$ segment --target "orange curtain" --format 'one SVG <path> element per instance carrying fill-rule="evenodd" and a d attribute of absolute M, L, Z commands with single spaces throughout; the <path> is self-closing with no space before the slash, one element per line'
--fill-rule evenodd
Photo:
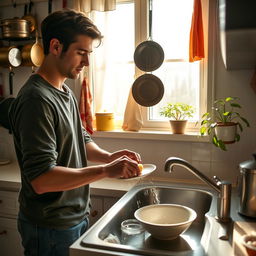
<path fill-rule="evenodd" d="M 89 84 L 86 77 L 84 77 L 81 88 L 80 103 L 79 109 L 82 122 L 83 125 L 85 129 L 86 129 L 88 133 L 93 134 L 93 123 L 92 125 L 93 119 L 91 107 L 92 101 L 92 96 L 90 91 Z"/>
<path fill-rule="evenodd" d="M 193 12 L 192 21 L 190 32 L 190 36 L 189 55 L 189 62 L 192 62 L 200 60 L 204 58 L 204 39 L 203 28 L 202 13 L 201 0 L 194 0 L 194 8 Z"/>

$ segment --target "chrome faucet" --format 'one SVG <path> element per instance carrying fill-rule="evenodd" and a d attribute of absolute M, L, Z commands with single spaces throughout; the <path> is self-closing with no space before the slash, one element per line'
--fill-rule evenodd
<path fill-rule="evenodd" d="M 201 180 L 207 184 L 211 187 L 218 193 L 217 206 L 217 214 L 216 219 L 221 222 L 228 222 L 231 220 L 230 215 L 231 196 L 231 192 L 232 186 L 230 182 L 226 181 L 221 181 L 218 177 L 214 176 L 214 181 L 210 179 L 186 161 L 180 158 L 175 157 L 171 157 L 166 160 L 165 165 L 165 171 L 168 172 L 172 172 L 175 165 L 183 167 L 189 171 Z"/>

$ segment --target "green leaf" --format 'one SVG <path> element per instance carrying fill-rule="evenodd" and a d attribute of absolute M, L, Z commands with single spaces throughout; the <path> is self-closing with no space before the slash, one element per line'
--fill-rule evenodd
<path fill-rule="evenodd" d="M 207 117 L 211 114 L 208 112 L 207 112 L 203 114 L 202 117 L 203 118 Z"/>
<path fill-rule="evenodd" d="M 201 136 L 202 136 L 206 133 L 207 129 L 206 127 L 202 127 L 201 126 L 200 131 Z"/>
<path fill-rule="evenodd" d="M 243 122 L 248 126 L 246 127 L 250 127 L 250 125 L 248 121 L 246 121 L 248 120 L 242 117 L 240 117 Z"/>
<path fill-rule="evenodd" d="M 237 123 L 241 132 L 243 131 L 243 127 L 242 126 L 239 122 Z"/>
<path fill-rule="evenodd" d="M 232 101 L 235 99 L 232 97 L 229 97 L 225 98 L 226 103 L 227 102 Z"/>
<path fill-rule="evenodd" d="M 231 103 L 230 105 L 233 107 L 242 108 L 240 104 L 236 103 Z"/>
<path fill-rule="evenodd" d="M 227 151 L 225 143 L 221 140 L 219 140 L 219 146 L 222 150 Z"/>
<path fill-rule="evenodd" d="M 235 136 L 235 141 L 238 141 L 236 142 L 240 141 L 240 136 L 241 135 L 237 134 Z"/>
<path fill-rule="evenodd" d="M 209 123 L 209 121 L 207 120 L 202 120 L 201 125 L 203 125 Z"/>
<path fill-rule="evenodd" d="M 224 112 L 223 115 L 226 116 L 230 116 L 231 114 L 231 112 L 227 111 L 228 112 Z"/>
<path fill-rule="evenodd" d="M 212 139 L 213 144 L 217 147 L 219 147 L 218 140 L 215 134 Z"/>

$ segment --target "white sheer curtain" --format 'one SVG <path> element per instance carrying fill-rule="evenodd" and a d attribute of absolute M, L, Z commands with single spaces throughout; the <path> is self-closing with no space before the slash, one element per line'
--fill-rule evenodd
<path fill-rule="evenodd" d="M 116 0 L 73 0 L 73 9 L 87 13 L 88 13 L 94 10 L 97 11 L 111 11 L 116 9 Z"/>
<path fill-rule="evenodd" d="M 130 28 L 135 26 L 134 21 L 134 3 L 119 4 L 114 11 L 104 11 L 106 12 L 92 11 L 85 13 L 97 26 L 104 36 L 102 43 L 99 48 L 96 48 L 90 58 L 90 68 L 85 70 L 89 76 L 90 84 L 93 84 L 93 104 L 94 112 L 113 112 L 115 115 L 115 121 L 116 127 L 123 127 L 124 130 L 130 130 L 137 131 L 142 127 L 141 114 L 141 107 L 134 100 L 131 94 L 130 90 L 135 78 L 135 73 L 133 60 L 134 46 L 134 30 Z M 84 12 L 91 6 L 84 6 L 85 2 L 76 0 L 75 5 L 76 3 L 75 9 Z M 117 23 L 117 21 L 122 21 L 121 23 Z"/>
<path fill-rule="evenodd" d="M 92 13 L 92 11 L 99 11 L 104 12 L 111 11 L 116 9 L 116 0 L 73 0 L 73 4 L 72 8 L 77 11 L 83 12 L 88 17 L 93 20 Z M 78 87 L 80 92 L 81 85 L 84 79 L 85 76 L 86 78 L 87 76 L 90 87 L 91 87 L 92 81 L 92 69 L 87 67 L 86 66 L 83 73 L 81 73 L 80 77 L 75 82 L 76 91 L 77 91 Z M 90 61 L 91 63 L 93 58 L 92 57 Z"/>

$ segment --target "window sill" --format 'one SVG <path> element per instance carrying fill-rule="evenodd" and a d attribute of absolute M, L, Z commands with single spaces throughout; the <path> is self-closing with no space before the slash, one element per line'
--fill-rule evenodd
<path fill-rule="evenodd" d="M 92 138 L 114 138 L 131 139 L 152 140 L 176 141 L 187 142 L 209 142 L 209 136 L 200 136 L 199 132 L 186 132 L 186 134 L 173 134 L 168 131 L 145 130 L 144 129 L 137 132 L 133 131 L 124 131 L 120 129 L 121 130 L 105 131 L 94 131 Z"/>

